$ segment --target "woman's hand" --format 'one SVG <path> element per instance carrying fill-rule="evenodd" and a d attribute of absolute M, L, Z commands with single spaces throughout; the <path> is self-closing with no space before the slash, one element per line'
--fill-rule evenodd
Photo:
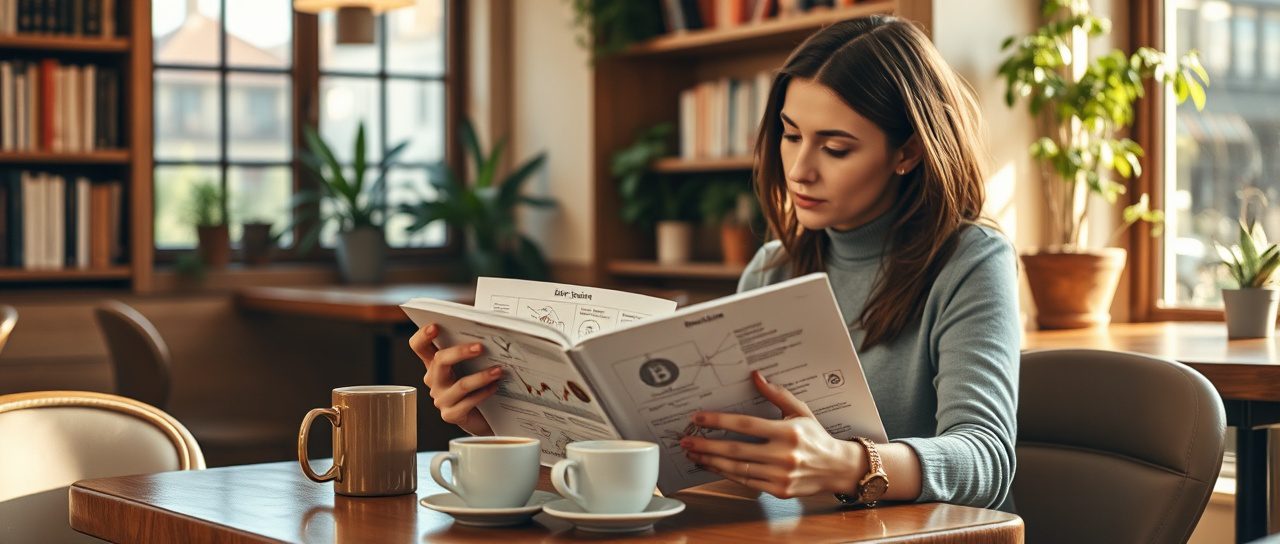
<path fill-rule="evenodd" d="M 452 367 L 458 363 L 473 358 L 481 353 L 483 346 L 478 343 L 466 344 L 439 349 L 433 342 L 438 335 L 439 327 L 435 324 L 429 324 L 416 332 L 410 339 L 410 346 L 423 362 L 426 369 L 424 381 L 444 421 L 458 426 L 474 435 L 492 435 L 493 431 L 476 406 L 498 390 L 498 380 L 503 374 L 502 368 L 497 366 L 457 379 Z"/>
<path fill-rule="evenodd" d="M 858 481 L 866 472 L 865 455 L 857 443 L 836 439 L 825 430 L 807 406 L 782 386 L 769 383 L 757 372 L 752 372 L 753 382 L 764 397 L 781 409 L 783 420 L 772 420 L 732 413 L 700 412 L 694 415 L 694 422 L 701 427 L 720 429 L 765 439 L 764 443 L 756 444 L 733 440 L 715 440 L 692 436 L 682 439 L 681 444 L 690 460 L 726 478 L 751 488 L 769 493 L 780 498 L 787 498 L 837 492 L 849 493 L 856 489 Z"/>

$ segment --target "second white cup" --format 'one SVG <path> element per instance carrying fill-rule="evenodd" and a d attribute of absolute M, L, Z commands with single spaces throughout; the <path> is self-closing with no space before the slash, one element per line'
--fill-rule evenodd
<path fill-rule="evenodd" d="M 590 513 L 609 514 L 628 514 L 642 512 L 651 500 L 658 476 L 659 458 L 658 446 L 652 442 L 615 440 L 573 442 L 566 446 L 566 459 L 557 462 L 552 468 L 551 479 L 557 491 Z"/>
<path fill-rule="evenodd" d="M 450 441 L 449 452 L 438 453 L 432 460 L 430 470 L 431 476 L 438 484 L 459 497 L 471 508 L 511 508 L 524 506 L 531 496 L 537 483 L 540 467 L 540 444 L 538 440 L 519 437 L 500 437 L 490 436 L 457 438 Z M 445 478 L 440 469 L 446 461 L 452 464 L 452 480 Z"/>

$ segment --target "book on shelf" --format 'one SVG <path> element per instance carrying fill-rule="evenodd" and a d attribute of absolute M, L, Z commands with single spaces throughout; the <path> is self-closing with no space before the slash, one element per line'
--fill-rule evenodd
<path fill-rule="evenodd" d="M 0 36 L 13 35 L 47 35 L 77 37 L 115 38 L 115 0 L 0 0 Z"/>
<path fill-rule="evenodd" d="M 679 98 L 679 114 L 680 156 L 684 159 L 709 159 L 747 156 L 752 152 L 757 129 L 766 104 L 773 74 L 768 71 L 763 71 L 748 79 L 724 78 L 703 82 L 681 92 Z"/>
<path fill-rule="evenodd" d="M 72 173 L 55 173 L 26 170 L 0 170 L 0 203 L 0 266 L 29 270 L 104 269 L 124 259 L 123 231 L 123 184 L 114 180 L 92 181 L 89 177 Z"/>
<path fill-rule="evenodd" d="M 677 33 L 690 30 L 711 29 L 725 29 L 760 23 L 770 19 L 794 17 L 818 9 L 838 9 L 856 4 L 860 0 L 660 0 L 660 8 L 665 31 L 669 33 Z"/>
<path fill-rule="evenodd" d="M 843 318 L 825 273 L 817 273 L 676 310 L 675 302 L 631 293 L 572 285 L 481 277 L 473 306 L 425 298 L 412 299 L 401 306 L 416 325 L 438 324 L 440 346 L 457 346 L 479 342 L 485 347 L 479 356 L 453 366 L 459 377 L 497 366 L 504 368 L 496 393 L 477 406 L 496 434 L 536 438 L 541 442 L 542 462 L 549 464 L 564 456 L 565 444 L 579 440 L 620 439 L 656 442 L 660 450 L 659 489 L 666 494 L 720 479 L 687 459 L 678 443 L 686 435 L 748 440 L 753 438 L 695 426 L 690 419 L 694 411 L 725 411 L 776 419 L 780 411 L 762 397 L 752 382 L 751 371 L 760 371 L 770 383 L 781 385 L 808 404 L 827 431 L 840 439 L 863 435 L 881 443 L 887 438 Z"/>
<path fill-rule="evenodd" d="M 119 131 L 120 100 L 120 81 L 118 68 L 91 64 L 63 64 L 55 59 L 47 58 L 36 61 L 20 60 L 0 60 L 0 151 L 44 151 L 73 153 L 118 148 L 121 143 Z"/>

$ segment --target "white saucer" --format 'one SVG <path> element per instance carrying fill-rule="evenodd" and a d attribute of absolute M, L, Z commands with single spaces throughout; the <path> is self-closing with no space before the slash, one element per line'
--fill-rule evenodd
<path fill-rule="evenodd" d="M 596 514 L 587 512 L 575 503 L 567 499 L 554 500 L 543 505 L 543 512 L 550 516 L 574 523 L 578 529 L 585 531 L 614 533 L 643 531 L 651 528 L 656 521 L 682 512 L 685 508 L 685 503 L 676 499 L 654 496 L 644 511 L 632 514 Z"/>
<path fill-rule="evenodd" d="M 467 506 L 459 497 L 451 493 L 440 493 L 423 498 L 418 502 L 424 507 L 450 515 L 460 524 L 481 527 L 496 527 L 514 525 L 524 523 L 543 509 L 543 504 L 560 499 L 559 495 L 545 491 L 535 490 L 525 506 L 506 508 L 475 508 Z"/>

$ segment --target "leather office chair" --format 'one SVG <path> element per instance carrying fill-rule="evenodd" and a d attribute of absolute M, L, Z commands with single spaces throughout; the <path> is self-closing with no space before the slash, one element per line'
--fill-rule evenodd
<path fill-rule="evenodd" d="M 1022 354 L 1017 453 L 1018 467 L 1013 486 L 1014 504 L 1026 527 L 1026 541 L 1040 543 L 1067 542 L 1186 542 L 1197 523 L 1210 497 L 1222 463 L 1225 434 L 1225 415 L 1221 399 L 1209 381 L 1197 372 L 1177 362 L 1134 353 L 1075 349 L 1030 351 Z"/>
<path fill-rule="evenodd" d="M 67 487 L 76 481 L 84 479 L 178 470 L 196 470 L 206 468 L 200 446 L 183 425 L 160 409 L 128 398 L 101 393 L 74 391 L 41 391 L 0 396 L 0 463 L 0 542 L 94 542 L 98 540 L 75 532 L 68 524 Z"/>
<path fill-rule="evenodd" d="M 12 306 L 0 304 L 0 352 L 2 352 L 18 320 L 18 311 Z"/>

